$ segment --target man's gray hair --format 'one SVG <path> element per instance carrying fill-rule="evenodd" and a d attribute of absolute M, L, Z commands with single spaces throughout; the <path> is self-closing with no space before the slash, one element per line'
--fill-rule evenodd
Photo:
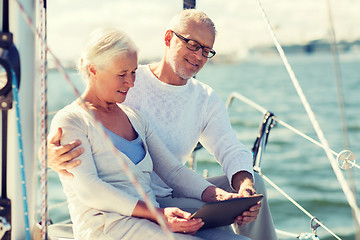
<path fill-rule="evenodd" d="M 216 34 L 216 31 L 215 26 L 213 22 L 204 12 L 194 9 L 187 9 L 181 11 L 174 16 L 170 21 L 169 25 L 167 26 L 166 30 L 180 31 L 184 30 L 184 28 L 189 21 L 195 21 L 203 24 L 207 26 L 211 29 L 213 30 L 214 34 Z"/>

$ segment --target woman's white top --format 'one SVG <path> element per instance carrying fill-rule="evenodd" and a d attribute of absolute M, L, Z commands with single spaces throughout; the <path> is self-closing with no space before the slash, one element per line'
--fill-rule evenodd
<path fill-rule="evenodd" d="M 64 191 L 67 197 L 71 218 L 74 224 L 74 232 L 80 231 L 83 224 L 92 217 L 102 212 L 111 212 L 130 217 L 138 201 L 142 198 L 135 188 L 133 182 L 129 180 L 127 172 L 131 172 L 133 176 L 155 206 L 158 206 L 152 189 L 150 185 L 150 174 L 154 171 L 171 187 L 180 191 L 187 197 L 201 199 L 202 192 L 211 184 L 176 160 L 159 139 L 146 120 L 139 112 L 129 107 L 121 106 L 128 117 L 133 127 L 142 140 L 146 153 L 144 159 L 136 165 L 124 154 L 111 145 L 111 141 L 104 137 L 102 127 L 94 121 L 92 116 L 75 102 L 73 102 L 58 112 L 53 118 L 49 136 L 53 135 L 60 126 L 64 132 L 61 140 L 61 146 L 77 139 L 81 140 L 85 152 L 78 157 L 82 163 L 73 169 L 68 170 L 75 176 L 71 178 L 60 176 Z M 114 217 L 110 222 L 119 220 Z"/>

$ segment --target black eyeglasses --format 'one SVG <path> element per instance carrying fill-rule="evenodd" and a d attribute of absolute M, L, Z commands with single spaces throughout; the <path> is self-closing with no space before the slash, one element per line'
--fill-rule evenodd
<path fill-rule="evenodd" d="M 201 47 L 202 51 L 202 55 L 207 58 L 212 58 L 216 53 L 214 50 L 208 47 L 206 47 L 202 45 L 196 41 L 191 39 L 188 39 L 177 33 L 173 31 L 171 32 L 175 34 L 175 35 L 186 43 L 186 46 L 189 50 L 194 51 L 198 51 Z"/>

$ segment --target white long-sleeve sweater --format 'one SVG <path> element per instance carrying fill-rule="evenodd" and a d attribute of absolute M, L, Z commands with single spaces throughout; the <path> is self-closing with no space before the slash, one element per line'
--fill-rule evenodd
<path fill-rule="evenodd" d="M 174 157 L 163 144 L 149 125 L 147 120 L 137 111 L 126 106 L 122 106 L 133 127 L 142 139 L 146 154 L 143 160 L 136 165 L 124 154 L 116 150 L 120 158 L 115 157 L 109 142 L 104 140 L 102 133 L 96 126 L 91 116 L 75 102 L 59 111 L 53 118 L 49 136 L 53 135 L 60 126 L 64 132 L 61 141 L 62 145 L 77 139 L 81 140 L 84 153 L 78 158 L 83 162 L 78 167 L 68 170 L 74 174 L 74 178 L 60 177 L 68 201 L 71 218 L 74 224 L 74 231 L 76 236 L 81 236 L 91 229 L 89 221 L 98 221 L 91 217 L 103 213 L 112 213 L 110 217 L 106 219 L 107 224 L 117 221 L 124 216 L 130 216 L 138 200 L 142 199 L 129 179 L 123 166 L 122 161 L 126 162 L 129 168 L 154 205 L 158 206 L 153 192 L 150 186 L 150 175 L 153 170 L 160 176 L 172 187 L 179 190 L 187 197 L 201 199 L 201 194 L 210 184 L 201 177 L 181 164 Z M 124 228 L 132 227 L 125 224 Z"/>
<path fill-rule="evenodd" d="M 137 109 L 144 113 L 151 125 L 162 141 L 174 155 L 178 159 L 184 164 L 190 156 L 198 141 L 212 154 L 221 165 L 230 182 L 233 175 L 240 171 L 247 171 L 253 174 L 252 165 L 252 155 L 251 151 L 238 141 L 229 121 L 228 114 L 223 102 L 215 93 L 211 87 L 193 78 L 189 79 L 186 85 L 180 86 L 169 85 L 160 81 L 151 71 L 148 65 L 140 65 L 136 73 L 135 87 L 131 88 L 124 103 Z M 152 176 L 152 186 L 157 196 L 169 196 L 173 190 L 165 184 L 159 177 L 154 174 Z"/>

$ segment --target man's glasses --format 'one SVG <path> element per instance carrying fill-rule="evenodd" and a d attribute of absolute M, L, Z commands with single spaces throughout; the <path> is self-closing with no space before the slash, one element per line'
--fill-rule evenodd
<path fill-rule="evenodd" d="M 175 35 L 186 43 L 186 46 L 189 50 L 194 51 L 198 51 L 201 47 L 202 51 L 202 55 L 207 58 L 212 58 L 216 53 L 214 50 L 208 47 L 206 47 L 202 45 L 196 41 L 191 39 L 188 39 L 177 33 L 173 31 L 171 32 L 175 34 Z"/>

